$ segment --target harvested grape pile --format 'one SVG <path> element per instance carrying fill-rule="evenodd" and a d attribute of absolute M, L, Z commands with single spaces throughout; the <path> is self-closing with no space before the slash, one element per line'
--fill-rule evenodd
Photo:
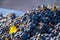
<path fill-rule="evenodd" d="M 31 11 L 26 12 L 22 17 L 20 17 L 19 16 L 18 17 L 15 14 L 10 14 L 7 16 L 6 21 L 3 21 L 2 23 L 0 23 L 0 25 L 1 27 L 0 27 L 0 39 L 3 40 L 5 39 L 5 40 L 60 40 L 60 10 L 57 10 L 56 7 L 54 7 L 54 10 L 52 10 L 44 6 L 43 6 L 43 8 L 40 7 L 39 5 L 37 9 L 34 9 Z M 14 27 L 17 27 L 14 29 L 14 31 L 12 30 L 12 32 L 10 32 L 11 25 L 10 24 L 14 25 Z M 16 29 L 19 29 L 16 32 L 14 32 Z M 3 19 L 2 20 L 5 18 L 2 17 Z M 2 25 L 2 24 L 4 24 Z M 9 17 L 9 18 L 8 18 Z M 12 28 L 13 29 L 13 28 Z"/>

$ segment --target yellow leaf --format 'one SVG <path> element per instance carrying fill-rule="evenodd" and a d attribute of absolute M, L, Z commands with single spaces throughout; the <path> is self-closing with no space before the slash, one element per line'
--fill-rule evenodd
<path fill-rule="evenodd" d="M 10 29 L 9 33 L 12 34 L 12 33 L 16 33 L 17 29 L 16 26 L 11 26 Z"/>

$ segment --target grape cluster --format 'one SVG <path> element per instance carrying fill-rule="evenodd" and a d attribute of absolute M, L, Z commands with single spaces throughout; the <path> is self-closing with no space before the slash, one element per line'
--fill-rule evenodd
<path fill-rule="evenodd" d="M 46 7 L 43 7 L 42 10 L 40 6 L 37 7 L 39 8 L 34 9 L 31 11 L 27 11 L 24 15 L 19 18 L 19 15 L 18 17 L 14 14 L 13 13 L 8 15 L 6 18 L 6 21 L 4 21 L 1 23 L 0 24 L 0 39 L 3 40 L 8 40 L 6 39 L 11 40 L 60 40 L 60 10 L 58 10 L 55 8 L 57 10 L 53 10 L 53 11 L 50 9 Z M 12 35 L 9 34 L 9 32 L 10 24 L 14 25 L 19 29 L 16 33 L 12 33 Z M 20 24 L 25 24 L 23 25 Z M 2 18 L 3 18 L 3 17 L 2 16 Z"/>

